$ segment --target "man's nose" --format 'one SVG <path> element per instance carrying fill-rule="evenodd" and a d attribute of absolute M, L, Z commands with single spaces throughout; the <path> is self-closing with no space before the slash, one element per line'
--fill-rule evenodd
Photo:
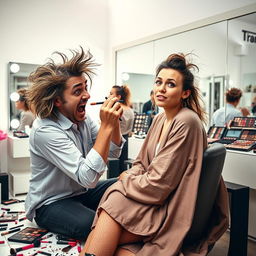
<path fill-rule="evenodd" d="M 82 100 L 86 100 L 90 98 L 90 94 L 86 91 L 87 92 L 84 92 L 82 96 Z"/>

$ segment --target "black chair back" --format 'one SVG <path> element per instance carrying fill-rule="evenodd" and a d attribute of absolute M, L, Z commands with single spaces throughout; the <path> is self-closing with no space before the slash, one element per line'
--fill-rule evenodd
<path fill-rule="evenodd" d="M 225 159 L 226 154 L 226 150 L 223 144 L 218 143 L 214 143 L 207 148 L 204 153 L 203 160 L 202 169 L 199 183 L 198 192 L 195 210 L 192 225 L 184 241 L 184 245 L 191 245 L 202 238 L 207 227 L 207 224 L 212 211 L 217 192 L 220 179 Z"/>

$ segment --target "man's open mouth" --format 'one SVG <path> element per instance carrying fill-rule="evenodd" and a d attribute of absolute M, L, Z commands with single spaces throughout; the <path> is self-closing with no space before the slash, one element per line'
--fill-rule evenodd
<path fill-rule="evenodd" d="M 85 105 L 80 105 L 77 109 L 77 111 L 81 113 L 84 112 L 85 112 Z"/>

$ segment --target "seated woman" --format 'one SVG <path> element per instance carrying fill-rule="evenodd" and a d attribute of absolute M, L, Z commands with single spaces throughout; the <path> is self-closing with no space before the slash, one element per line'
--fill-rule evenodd
<path fill-rule="evenodd" d="M 31 129 L 34 120 L 35 118 L 34 114 L 30 111 L 29 105 L 27 100 L 26 97 L 27 92 L 27 88 L 22 88 L 17 91 L 20 97 L 19 98 L 15 103 L 15 105 L 17 109 L 22 111 L 20 115 L 20 124 L 18 128 L 16 129 L 19 131 L 25 131 L 25 126 L 29 126 Z"/>
<path fill-rule="evenodd" d="M 122 136 L 126 139 L 126 141 L 122 149 L 121 156 L 120 154 L 119 161 L 119 171 L 120 173 L 127 169 L 124 163 L 124 161 L 128 159 L 128 139 L 129 135 L 131 132 L 133 127 L 134 117 L 134 112 L 131 107 L 131 100 L 130 102 L 131 97 L 131 93 L 129 87 L 125 85 L 120 86 L 116 85 L 114 86 L 113 86 L 110 92 L 110 95 L 118 98 L 118 99 L 123 101 L 124 102 L 120 103 L 123 109 L 123 111 L 120 123 L 120 127 Z"/>
<path fill-rule="evenodd" d="M 105 193 L 98 208 L 93 225 L 93 229 L 88 238 L 80 255 L 112 256 L 110 255 L 127 256 L 140 255 L 144 256 L 153 255 L 169 256 L 184 255 L 205 255 L 210 247 L 218 240 L 228 227 L 228 198 L 223 179 L 221 179 L 215 204 L 204 239 L 200 241 L 191 248 L 183 248 L 183 241 L 192 224 L 202 163 L 203 153 L 207 146 L 206 134 L 202 124 L 205 119 L 203 110 L 201 106 L 198 88 L 194 84 L 194 76 L 190 70 L 198 67 L 186 60 L 186 56 L 182 54 L 172 54 L 157 67 L 154 88 L 154 94 L 156 105 L 163 108 L 164 112 L 159 114 L 155 117 L 139 154 L 132 167 L 120 175 L 119 180 L 110 187 Z"/>

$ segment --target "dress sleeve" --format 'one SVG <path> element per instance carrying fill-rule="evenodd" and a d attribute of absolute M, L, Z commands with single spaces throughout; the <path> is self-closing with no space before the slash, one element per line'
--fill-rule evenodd
<path fill-rule="evenodd" d="M 203 140 L 202 131 L 195 129 L 191 129 L 188 125 L 184 123 L 175 128 L 175 131 L 169 134 L 168 139 L 164 146 L 160 150 L 153 159 L 147 169 L 142 174 L 136 175 L 132 173 L 125 176 L 123 180 L 121 180 L 126 196 L 132 199 L 145 204 L 154 204 L 161 205 L 170 194 L 176 190 L 183 177 L 185 172 L 188 177 L 194 170 L 198 164 L 201 169 L 201 167 L 203 152 L 203 146 L 198 145 L 197 141 Z M 139 169 L 141 165 L 137 167 Z"/>

